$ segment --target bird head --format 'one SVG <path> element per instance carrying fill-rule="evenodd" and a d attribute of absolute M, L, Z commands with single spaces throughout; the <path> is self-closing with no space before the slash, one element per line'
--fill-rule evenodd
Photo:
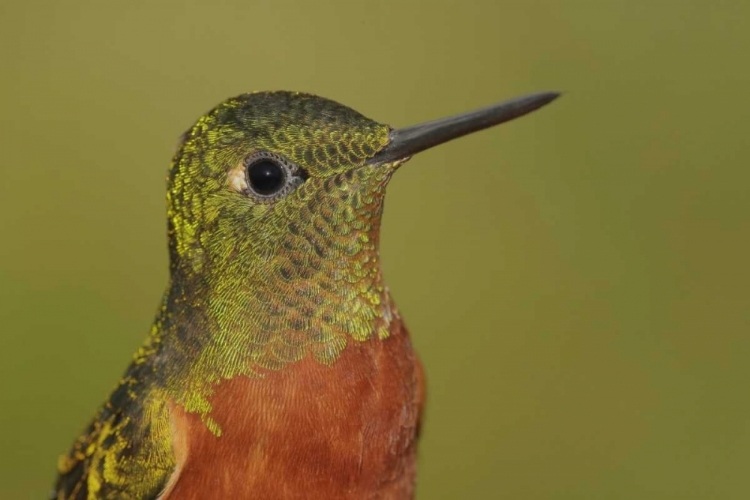
<path fill-rule="evenodd" d="M 169 230 L 172 268 L 192 272 L 214 265 L 226 266 L 232 259 L 253 260 L 259 266 L 290 251 L 332 259 L 355 253 L 358 239 L 378 227 L 385 187 L 395 169 L 415 153 L 457 137 L 523 115 L 553 100 L 557 93 L 537 94 L 461 115 L 399 130 L 369 119 L 352 109 L 327 99 L 308 94 L 281 91 L 250 93 L 226 100 L 201 118 L 183 137 L 169 176 L 168 196 Z M 294 269 L 286 269 L 285 274 L 294 274 Z"/>

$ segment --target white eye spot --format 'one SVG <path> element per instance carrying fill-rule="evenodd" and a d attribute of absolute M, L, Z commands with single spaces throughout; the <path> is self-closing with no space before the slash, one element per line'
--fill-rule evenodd
<path fill-rule="evenodd" d="M 241 161 L 238 165 L 231 169 L 228 174 L 228 184 L 231 189 L 239 193 L 245 193 L 248 187 L 247 182 L 244 163 Z"/>

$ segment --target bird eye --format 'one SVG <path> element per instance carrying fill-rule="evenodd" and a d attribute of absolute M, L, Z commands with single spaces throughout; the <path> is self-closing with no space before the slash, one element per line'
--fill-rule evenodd
<path fill-rule="evenodd" d="M 251 155 L 242 162 L 245 175 L 242 192 L 254 198 L 259 201 L 266 202 L 274 201 L 286 195 L 303 182 L 307 177 L 306 173 L 299 167 L 282 156 L 274 153 L 266 152 L 259 152 Z"/>
<path fill-rule="evenodd" d="M 262 159 L 248 166 L 247 170 L 248 184 L 256 193 L 265 196 L 272 195 L 281 190 L 284 186 L 286 175 L 282 166 L 275 162 L 269 159 Z"/>

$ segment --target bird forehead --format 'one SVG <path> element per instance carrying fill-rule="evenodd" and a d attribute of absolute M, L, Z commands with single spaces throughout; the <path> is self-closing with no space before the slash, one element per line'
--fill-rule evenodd
<path fill-rule="evenodd" d="M 312 95 L 287 92 L 246 94 L 225 102 L 227 117 L 252 149 L 266 149 L 286 156 L 293 161 L 321 174 L 334 173 L 348 167 L 361 164 L 385 146 L 389 140 L 390 127 L 367 118 L 355 110 L 331 100 Z"/>
<path fill-rule="evenodd" d="M 182 139 L 175 160 L 176 165 L 198 161 L 204 168 L 196 169 L 174 168 L 173 175 L 182 170 L 191 175 L 202 172 L 210 177 L 218 173 L 223 174 L 240 164 L 248 156 L 262 151 L 266 151 L 281 155 L 303 168 L 313 177 L 324 177 L 340 173 L 363 164 L 387 145 L 390 140 L 390 127 L 367 118 L 355 110 L 331 100 L 312 95 L 289 92 L 261 92 L 242 95 L 228 99 L 201 117 Z"/>
<path fill-rule="evenodd" d="M 210 114 L 215 114 L 217 125 L 231 125 L 257 133 L 267 130 L 285 129 L 290 127 L 301 130 L 307 129 L 311 132 L 316 130 L 349 131 L 376 129 L 384 126 L 348 107 L 328 99 L 309 94 L 286 92 L 259 92 L 257 93 L 243 94 L 225 101 L 214 109 Z"/>

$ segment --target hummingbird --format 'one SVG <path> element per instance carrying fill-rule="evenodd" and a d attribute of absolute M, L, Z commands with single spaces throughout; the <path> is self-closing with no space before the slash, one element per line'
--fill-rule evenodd
<path fill-rule="evenodd" d="M 58 460 L 58 476 L 51 500 L 329 499 L 412 499 L 415 493 L 417 446 L 425 397 L 425 376 L 402 318 L 383 280 L 379 253 L 380 225 L 386 187 L 396 170 L 415 154 L 458 137 L 520 117 L 553 101 L 560 93 L 544 91 L 454 116 L 404 128 L 395 128 L 372 120 L 337 102 L 306 93 L 276 91 L 248 93 L 226 100 L 204 115 L 182 136 L 168 173 L 166 200 L 170 279 L 149 334 L 109 397 L 68 452 Z"/>

